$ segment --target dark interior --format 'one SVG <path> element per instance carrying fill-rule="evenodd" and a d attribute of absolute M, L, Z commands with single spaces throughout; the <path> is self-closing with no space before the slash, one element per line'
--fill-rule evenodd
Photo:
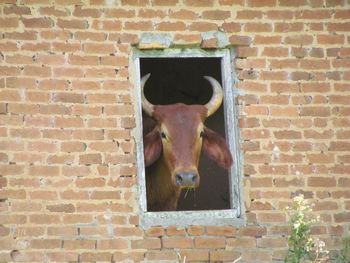
<path fill-rule="evenodd" d="M 141 77 L 151 72 L 151 76 L 147 82 L 145 88 L 145 94 L 150 103 L 166 105 L 181 102 L 187 104 L 204 104 L 208 102 L 211 97 L 212 93 L 209 82 L 202 77 L 205 76 L 211 76 L 221 83 L 221 58 L 140 58 L 140 65 Z M 220 167 L 202 153 L 200 161 L 199 171 L 201 179 L 199 188 L 187 192 L 183 191 L 179 200 L 178 206 L 178 210 L 207 210 L 230 209 L 229 185 L 228 172 Z M 211 116 L 206 120 L 205 125 L 219 133 L 225 137 L 225 129 L 223 107 L 222 105 L 216 113 Z"/>

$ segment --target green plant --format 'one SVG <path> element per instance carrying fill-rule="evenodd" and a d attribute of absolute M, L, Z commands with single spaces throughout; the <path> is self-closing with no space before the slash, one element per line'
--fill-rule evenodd
<path fill-rule="evenodd" d="M 311 214 L 312 210 L 311 205 L 305 200 L 303 195 L 299 195 L 293 198 L 293 202 L 291 207 L 287 207 L 286 212 L 289 217 L 291 226 L 291 233 L 288 239 L 289 250 L 285 259 L 285 263 L 299 263 L 303 260 L 309 260 L 312 262 L 321 262 L 325 259 L 325 255 L 328 254 L 328 251 L 324 249 L 326 244 L 318 239 L 313 239 L 310 235 L 310 231 L 312 224 L 316 223 L 320 219 L 315 217 Z"/>
<path fill-rule="evenodd" d="M 342 248 L 336 259 L 336 262 L 339 263 L 346 263 L 350 262 L 350 236 L 348 237 L 343 238 L 342 247 Z"/>

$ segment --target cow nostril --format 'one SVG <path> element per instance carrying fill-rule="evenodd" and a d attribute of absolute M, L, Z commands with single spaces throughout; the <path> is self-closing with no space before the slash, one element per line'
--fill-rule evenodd
<path fill-rule="evenodd" d="M 176 177 L 176 183 L 179 185 L 181 185 L 183 180 L 182 176 L 179 174 L 177 174 Z"/>
<path fill-rule="evenodd" d="M 194 175 L 192 178 L 192 182 L 196 183 L 195 182 L 197 181 L 198 175 Z"/>

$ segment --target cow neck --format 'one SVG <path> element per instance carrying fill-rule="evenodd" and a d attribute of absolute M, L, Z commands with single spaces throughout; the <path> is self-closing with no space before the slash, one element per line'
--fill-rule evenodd
<path fill-rule="evenodd" d="M 169 168 L 166 163 L 165 159 L 162 154 L 160 158 L 151 168 L 150 174 L 147 178 L 147 192 L 149 195 L 150 205 L 152 210 L 159 211 L 169 211 L 176 210 L 177 206 L 177 201 L 180 195 L 181 191 L 179 187 L 174 186 L 171 180 L 171 173 Z"/>

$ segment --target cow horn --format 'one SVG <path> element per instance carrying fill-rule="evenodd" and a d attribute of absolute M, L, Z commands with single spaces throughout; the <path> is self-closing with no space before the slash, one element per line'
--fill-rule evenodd
<path fill-rule="evenodd" d="M 209 116 L 216 112 L 216 111 L 220 106 L 222 102 L 223 98 L 223 93 L 222 88 L 220 84 L 217 80 L 212 77 L 208 76 L 204 76 L 204 78 L 208 80 L 212 86 L 213 94 L 210 100 L 205 106 L 207 108 L 208 112 L 207 111 L 207 116 Z"/>
<path fill-rule="evenodd" d="M 154 109 L 154 105 L 149 102 L 146 98 L 144 92 L 144 87 L 146 82 L 150 76 L 151 74 L 149 73 L 141 78 L 141 86 L 142 104 L 142 109 L 150 116 L 154 115 L 153 114 Z"/>

